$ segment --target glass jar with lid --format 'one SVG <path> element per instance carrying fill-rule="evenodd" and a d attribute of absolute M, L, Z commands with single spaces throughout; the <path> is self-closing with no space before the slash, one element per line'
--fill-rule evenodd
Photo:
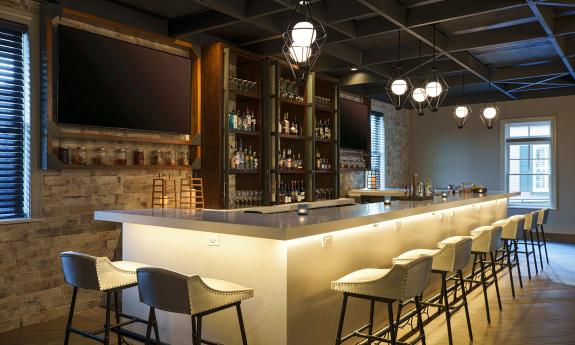
<path fill-rule="evenodd" d="M 93 163 L 96 165 L 106 165 L 107 163 L 107 151 L 105 147 L 101 147 L 96 149 L 95 156 L 93 159 Z"/>
<path fill-rule="evenodd" d="M 173 166 L 177 165 L 177 164 L 176 152 L 173 150 L 170 151 L 169 151 L 166 158 L 167 158 L 166 163 L 168 165 Z"/>
<path fill-rule="evenodd" d="M 144 165 L 144 152 L 142 148 L 138 148 L 134 153 L 134 160 L 133 164 L 136 165 Z"/>
<path fill-rule="evenodd" d="M 126 165 L 127 163 L 127 152 L 126 148 L 120 148 L 118 151 L 116 162 L 117 165 Z"/>
<path fill-rule="evenodd" d="M 87 151 L 86 147 L 78 147 L 76 149 L 72 160 L 74 164 L 86 165 L 88 164 L 87 157 Z"/>
<path fill-rule="evenodd" d="M 190 156 L 189 151 L 182 151 L 181 154 L 181 165 L 188 166 L 190 162 Z"/>
<path fill-rule="evenodd" d="M 154 165 L 162 165 L 162 161 L 163 157 L 162 156 L 163 154 L 161 150 L 159 150 L 153 152 L 151 158 L 151 164 Z"/>
<path fill-rule="evenodd" d="M 58 156 L 62 163 L 65 164 L 69 164 L 70 162 L 69 146 L 60 146 L 58 149 Z"/>

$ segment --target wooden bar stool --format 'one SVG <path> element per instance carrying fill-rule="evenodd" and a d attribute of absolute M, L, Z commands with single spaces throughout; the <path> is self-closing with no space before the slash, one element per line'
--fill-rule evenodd
<path fill-rule="evenodd" d="M 406 252 L 393 260 L 394 264 L 408 262 L 410 258 L 422 255 L 429 255 L 433 257 L 432 272 L 441 275 L 442 282 L 441 287 L 441 298 L 440 303 L 421 302 L 423 305 L 436 307 L 444 311 L 448 330 L 448 336 L 449 344 L 453 344 L 451 325 L 451 316 L 462 307 L 464 307 L 466 315 L 469 337 L 472 342 L 473 336 L 467 301 L 467 297 L 464 283 L 464 279 L 462 271 L 469 262 L 471 257 L 472 239 L 467 236 L 455 236 L 446 239 L 438 243 L 438 249 L 417 249 Z M 463 302 L 455 306 L 455 299 L 451 304 L 448 299 L 448 292 L 447 281 L 451 279 L 455 280 L 454 289 L 454 297 L 460 284 Z M 456 275 L 447 277 L 451 273 L 456 273 Z"/>
<path fill-rule="evenodd" d="M 420 297 L 428 283 L 429 274 L 432 266 L 432 257 L 428 255 L 422 255 L 416 258 L 411 258 L 400 263 L 394 263 L 391 269 L 377 269 L 369 268 L 353 272 L 331 283 L 331 290 L 343 292 L 343 300 L 336 340 L 336 345 L 354 337 L 366 339 L 369 344 L 375 341 L 396 344 L 414 344 L 420 341 L 425 345 L 425 335 L 421 313 Z M 413 299 L 415 303 L 418 322 L 419 334 L 414 340 L 408 343 L 397 340 L 397 333 L 399 324 L 394 324 L 393 302 L 403 302 Z M 349 297 L 353 297 L 370 301 L 370 314 L 368 324 L 342 337 L 347 301 Z M 389 330 L 390 340 L 373 334 L 374 305 L 376 301 L 386 303 L 388 308 Z M 401 308 L 398 308 L 397 320 L 400 319 Z M 367 329 L 367 334 L 362 332 Z"/>
<path fill-rule="evenodd" d="M 116 331 L 118 338 L 118 344 L 122 343 L 121 327 L 136 322 L 148 323 L 147 321 L 119 312 L 118 291 L 137 285 L 136 269 L 147 265 L 129 261 L 116 261 L 112 262 L 106 257 L 96 257 L 76 252 L 62 252 L 60 256 L 65 282 L 73 286 L 73 292 L 66 329 L 64 344 L 69 344 L 70 333 L 74 333 L 100 342 L 106 345 L 110 343 L 109 332 Z M 73 316 L 78 288 L 101 291 L 106 293 L 106 309 L 105 324 L 103 329 L 91 332 L 78 329 L 72 326 Z M 114 294 L 115 314 L 116 325 L 110 325 L 111 298 Z M 127 321 L 120 322 L 121 317 L 127 318 Z M 103 337 L 97 335 L 104 332 Z"/>
<path fill-rule="evenodd" d="M 487 291 L 488 287 L 495 284 L 499 309 L 502 310 L 502 306 L 501 301 L 497 277 L 497 272 L 495 264 L 495 254 L 500 247 L 500 243 L 502 228 L 499 226 L 482 226 L 471 231 L 471 235 L 473 240 L 471 252 L 474 254 L 474 259 L 470 282 L 473 283 L 478 283 L 482 285 L 484 297 L 486 313 L 488 323 L 491 323 Z M 478 262 L 479 263 L 480 269 L 480 281 L 475 281 L 475 268 Z M 491 269 L 492 273 L 490 282 L 486 274 L 486 266 Z M 485 259 L 489 254 L 489 260 Z"/>
<path fill-rule="evenodd" d="M 533 256 L 535 270 L 538 275 L 538 270 L 537 257 L 535 253 L 535 244 L 532 230 L 537 227 L 536 222 L 537 216 L 537 212 L 532 212 L 524 215 L 517 215 L 509 217 L 511 219 L 524 219 L 523 238 L 519 243 L 524 245 L 524 251 L 519 251 L 519 253 L 525 254 L 527 264 L 528 272 L 528 276 L 531 281 L 531 271 L 529 259 L 529 256 Z M 529 250 L 529 243 L 531 247 L 531 250 Z M 529 239 L 526 237 L 529 236 Z"/>
<path fill-rule="evenodd" d="M 235 307 L 237 312 L 242 340 L 242 344 L 247 345 L 247 341 L 240 304 L 242 300 L 253 297 L 254 293 L 253 289 L 244 287 L 234 283 L 216 279 L 201 277 L 197 275 L 189 276 L 165 269 L 153 267 L 145 267 L 137 270 L 139 296 L 141 302 L 150 306 L 148 327 L 146 333 L 146 340 L 145 344 L 149 344 L 152 326 L 155 332 L 155 343 L 159 345 L 160 341 L 155 308 L 170 312 L 190 315 L 192 324 L 192 344 L 197 345 L 215 343 L 202 339 L 202 319 L 206 316 L 231 307 Z"/>

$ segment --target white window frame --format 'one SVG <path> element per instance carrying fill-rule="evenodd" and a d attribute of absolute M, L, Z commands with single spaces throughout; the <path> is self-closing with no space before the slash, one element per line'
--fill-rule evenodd
<path fill-rule="evenodd" d="M 551 123 L 550 140 L 551 145 L 550 154 L 551 154 L 550 161 L 550 195 L 549 199 L 550 203 L 546 208 L 554 209 L 558 209 L 557 198 L 557 150 L 557 120 L 556 116 L 547 116 L 543 117 L 516 118 L 512 119 L 502 119 L 500 129 L 500 146 L 501 150 L 500 154 L 501 160 L 501 167 L 503 167 L 503 171 L 501 173 L 501 186 L 504 186 L 504 191 L 509 192 L 508 180 L 509 162 L 509 146 L 507 142 L 507 125 L 517 123 L 530 123 L 535 122 L 548 121 Z M 537 208 L 537 206 L 531 205 L 516 205 L 509 205 L 509 208 L 526 209 L 532 209 Z M 527 138 L 523 141 L 533 143 L 537 142 L 537 140 Z M 521 142 L 520 138 L 517 142 Z"/>

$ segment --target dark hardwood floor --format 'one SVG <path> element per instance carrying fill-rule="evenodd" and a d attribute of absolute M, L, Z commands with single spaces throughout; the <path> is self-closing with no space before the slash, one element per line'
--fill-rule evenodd
<path fill-rule="evenodd" d="M 531 281 L 527 279 L 525 264 L 523 258 L 524 286 L 522 290 L 516 282 L 516 299 L 512 299 L 507 272 L 500 275 L 503 311 L 498 312 L 494 289 L 490 289 L 491 314 L 492 320 L 491 325 L 486 322 L 482 293 L 477 289 L 471 294 L 469 299 L 472 322 L 475 340 L 471 343 L 468 338 L 465 317 L 463 309 L 452 318 L 454 344 L 478 344 L 510 345 L 539 344 L 562 345 L 575 344 L 575 244 L 549 243 L 550 265 L 544 264 L 544 270 Z M 0 344 L 13 345 L 59 345 L 63 343 L 63 332 L 66 320 L 62 318 L 56 320 L 0 334 Z M 427 344 L 432 345 L 448 344 L 445 320 L 442 315 L 426 326 Z M 101 309 L 82 313 L 76 316 L 75 325 L 81 328 L 95 329 L 101 327 L 103 314 Z M 76 345 L 97 343 L 72 334 L 70 344 Z M 138 342 L 129 340 L 130 345 Z M 114 336 L 111 344 L 116 344 Z"/>

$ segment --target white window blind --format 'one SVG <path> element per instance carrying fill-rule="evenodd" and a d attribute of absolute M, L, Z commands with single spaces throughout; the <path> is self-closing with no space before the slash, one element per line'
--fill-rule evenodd
<path fill-rule="evenodd" d="M 510 198 L 509 206 L 534 208 L 543 207 L 554 207 L 555 184 L 553 158 L 553 124 L 551 120 L 544 121 L 538 120 L 526 122 L 512 122 L 505 125 L 506 186 L 509 192 L 521 192 L 519 196 Z"/>
<path fill-rule="evenodd" d="M 371 141 L 371 170 L 378 172 L 380 180 L 380 187 L 384 189 L 385 183 L 385 132 L 384 117 L 382 113 L 372 111 L 370 115 Z"/>
<path fill-rule="evenodd" d="M 0 21 L 0 219 L 27 218 L 28 204 L 27 198 L 29 175 L 28 167 L 29 163 L 28 147 L 29 119 L 29 95 L 27 38 L 23 27 L 9 22 Z"/>

